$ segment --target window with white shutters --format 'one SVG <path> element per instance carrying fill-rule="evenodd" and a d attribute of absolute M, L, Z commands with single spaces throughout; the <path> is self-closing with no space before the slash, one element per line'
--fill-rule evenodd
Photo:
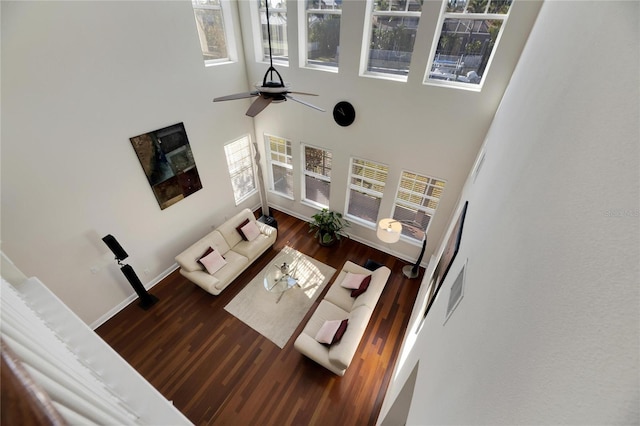
<path fill-rule="evenodd" d="M 352 158 L 349 176 L 348 198 L 346 216 L 352 219 L 356 219 L 375 226 L 378 218 L 378 214 L 385 187 L 388 174 L 388 166 L 367 160 Z"/>
<path fill-rule="evenodd" d="M 402 226 L 402 234 L 405 236 L 418 242 L 422 241 L 423 235 L 422 230 L 427 230 L 435 213 L 446 183 L 442 180 L 403 170 L 396 195 L 392 217 L 397 220 L 413 221 L 420 230 L 407 226 Z"/>

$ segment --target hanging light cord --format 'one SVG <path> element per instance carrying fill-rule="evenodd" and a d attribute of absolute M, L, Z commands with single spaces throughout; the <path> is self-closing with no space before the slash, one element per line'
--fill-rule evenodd
<path fill-rule="evenodd" d="M 271 38 L 270 23 L 269 12 L 269 8 L 268 6 L 269 0 L 265 0 L 266 12 L 267 25 L 268 41 L 269 51 L 270 63 L 270 67 L 273 68 L 272 55 Z"/>

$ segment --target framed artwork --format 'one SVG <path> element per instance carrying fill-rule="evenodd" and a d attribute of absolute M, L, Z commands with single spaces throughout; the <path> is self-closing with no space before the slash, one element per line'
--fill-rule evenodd
<path fill-rule="evenodd" d="M 424 314 L 424 318 L 427 315 L 446 277 L 457 254 L 460 246 L 462 236 L 463 228 L 468 206 L 468 201 L 466 201 L 459 215 L 455 225 L 448 239 L 444 250 L 432 275 L 431 288 L 429 292 L 427 305 Z"/>
<path fill-rule="evenodd" d="M 172 205 L 199 190 L 202 186 L 183 123 L 179 123 L 171 126 L 130 138 L 133 148 L 136 153 L 160 208 L 164 209 Z"/>

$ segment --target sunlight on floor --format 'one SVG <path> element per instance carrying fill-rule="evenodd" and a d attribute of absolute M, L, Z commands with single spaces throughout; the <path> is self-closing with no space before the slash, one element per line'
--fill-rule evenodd
<path fill-rule="evenodd" d="M 292 274 L 302 285 L 302 289 L 305 295 L 310 299 L 314 297 L 320 285 L 324 281 L 325 276 L 314 264 L 309 261 L 305 255 L 289 247 L 284 247 L 282 252 L 287 254 L 294 259 L 294 269 Z"/>

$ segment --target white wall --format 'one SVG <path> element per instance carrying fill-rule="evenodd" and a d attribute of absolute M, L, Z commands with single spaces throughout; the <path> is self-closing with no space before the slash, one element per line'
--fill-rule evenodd
<path fill-rule="evenodd" d="M 419 359 L 418 375 L 407 424 L 636 424 L 640 423 L 639 348 L 639 196 L 640 192 L 639 163 L 639 7 L 639 2 L 576 2 L 546 1 L 486 138 L 486 158 L 475 182 L 468 180 L 460 202 L 469 201 L 460 251 L 432 309 L 411 350 L 384 404 L 388 408 Z M 467 264 L 464 297 L 450 319 L 443 325 L 450 286 L 466 260 Z M 592 30 L 580 30 L 583 23 Z"/>
<path fill-rule="evenodd" d="M 204 68 L 190 2 L 2 2 L 2 249 L 28 276 L 38 276 L 82 319 L 90 324 L 134 293 L 100 238 L 113 233 L 131 257 L 127 259 L 145 284 L 172 266 L 177 253 L 236 211 L 222 144 L 253 130 L 252 122 L 234 105 L 213 104 L 213 88 L 221 84 L 233 92 L 247 89 L 244 64 Z M 204 188 L 165 210 L 160 209 L 128 138 L 183 121 Z M 259 203 L 257 195 L 239 207 L 255 206 Z"/>

